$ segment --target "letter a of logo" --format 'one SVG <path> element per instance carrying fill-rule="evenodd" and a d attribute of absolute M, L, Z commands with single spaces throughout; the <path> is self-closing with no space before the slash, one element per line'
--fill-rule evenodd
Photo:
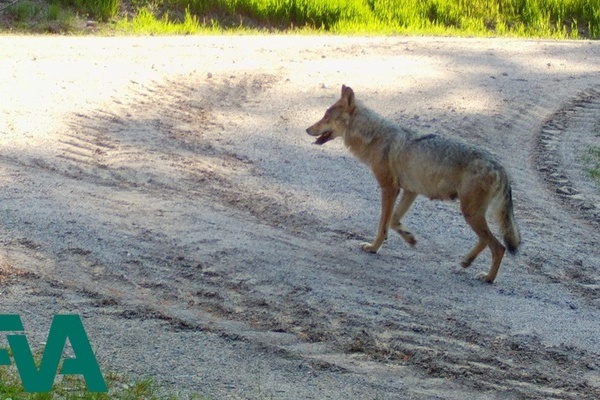
<path fill-rule="evenodd" d="M 12 351 L 19 374 L 26 392 L 50 392 L 58 369 L 67 339 L 69 339 L 75 358 L 65 358 L 60 374 L 82 375 L 90 392 L 107 392 L 108 390 L 79 315 L 56 315 L 53 319 L 48 336 L 46 345 L 39 368 L 37 368 L 29 345 L 25 335 L 6 335 Z M 10 322 L 10 328 L 6 327 L 1 330 L 24 330 L 18 316 L 12 316 L 4 322 Z M 0 353 L 0 365 L 6 364 L 8 354 Z"/>

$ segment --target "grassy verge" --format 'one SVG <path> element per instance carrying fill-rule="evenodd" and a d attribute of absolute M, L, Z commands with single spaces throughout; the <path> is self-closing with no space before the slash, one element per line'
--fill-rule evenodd
<path fill-rule="evenodd" d="M 82 33 L 88 30 L 106 33 L 163 34 L 185 34 L 227 32 L 323 32 L 341 34 L 415 34 L 565 38 L 600 38 L 600 0 L 0 0 L 0 30 L 44 30 Z M 90 25 L 87 20 L 97 21 Z"/>
<path fill-rule="evenodd" d="M 261 26 L 273 26 L 279 29 L 291 29 L 298 27 L 329 31 L 337 33 L 373 32 L 390 33 L 403 32 L 436 33 L 445 32 L 486 35 L 504 35 L 557 37 L 578 37 L 582 35 L 594 38 L 599 37 L 600 17 L 600 1 L 596 0 L 319 0 L 164 0 L 172 7 L 188 7 L 197 15 L 223 15 L 234 19 L 239 16 Z"/>
<path fill-rule="evenodd" d="M 197 16 L 192 14 L 187 8 L 182 18 L 171 18 L 168 12 L 164 13 L 161 17 L 157 17 L 153 11 L 147 8 L 139 9 L 133 18 L 126 16 L 115 22 L 114 29 L 118 32 L 134 34 L 151 34 L 174 35 L 208 33 L 219 33 L 222 31 L 217 23 L 205 24 L 201 24 Z"/>

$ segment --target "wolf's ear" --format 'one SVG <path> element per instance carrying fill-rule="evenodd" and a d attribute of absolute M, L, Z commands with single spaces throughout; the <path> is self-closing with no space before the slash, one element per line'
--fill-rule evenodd
<path fill-rule="evenodd" d="M 345 85 L 342 85 L 342 90 L 341 97 L 346 99 L 348 102 L 350 104 L 354 102 L 354 94 L 353 89 Z"/>
<path fill-rule="evenodd" d="M 347 112 L 351 115 L 353 115 L 356 108 L 355 100 L 355 96 L 353 91 L 352 88 L 351 88 L 344 85 L 342 87 L 342 99 L 344 99 L 347 103 Z"/>
<path fill-rule="evenodd" d="M 349 86 L 342 85 L 342 98 L 346 100 L 348 104 L 349 110 L 353 111 L 355 107 L 354 100 L 355 102 L 355 96 L 353 91 L 352 88 L 348 87 Z"/>

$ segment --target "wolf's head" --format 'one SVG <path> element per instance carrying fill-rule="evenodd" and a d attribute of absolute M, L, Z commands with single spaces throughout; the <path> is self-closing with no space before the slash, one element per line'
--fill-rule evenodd
<path fill-rule="evenodd" d="M 315 144 L 321 145 L 338 137 L 342 137 L 349 127 L 350 118 L 356 109 L 354 91 L 349 87 L 342 85 L 341 98 L 335 103 L 327 109 L 323 118 L 305 130 L 309 135 L 317 137 Z"/>

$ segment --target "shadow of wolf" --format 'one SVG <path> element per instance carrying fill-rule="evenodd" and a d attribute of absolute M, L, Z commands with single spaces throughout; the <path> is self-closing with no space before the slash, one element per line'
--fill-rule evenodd
<path fill-rule="evenodd" d="M 400 222 L 418 195 L 423 195 L 433 200 L 459 200 L 462 214 L 479 239 L 478 243 L 464 258 L 461 264 L 466 269 L 486 247 L 490 248 L 492 259 L 490 272 L 478 274 L 478 278 L 491 284 L 495 280 L 506 249 L 511 253 L 515 255 L 520 244 L 520 235 L 514 217 L 510 178 L 496 157 L 484 149 L 458 141 L 434 135 L 420 135 L 380 116 L 357 100 L 352 89 L 343 84 L 340 99 L 327 109 L 323 118 L 305 130 L 309 135 L 317 137 L 315 144 L 322 145 L 338 137 L 342 137 L 346 146 L 360 160 L 370 167 L 381 188 L 381 214 L 377 234 L 372 243 L 364 243 L 360 246 L 365 252 L 376 253 L 387 237 L 388 227 L 392 227 L 411 247 L 417 243 L 414 235 Z M 487 210 L 491 206 L 506 247 L 505 248 L 490 230 L 486 218 Z M 398 206 L 393 207 L 402 189 L 402 196 Z"/>

